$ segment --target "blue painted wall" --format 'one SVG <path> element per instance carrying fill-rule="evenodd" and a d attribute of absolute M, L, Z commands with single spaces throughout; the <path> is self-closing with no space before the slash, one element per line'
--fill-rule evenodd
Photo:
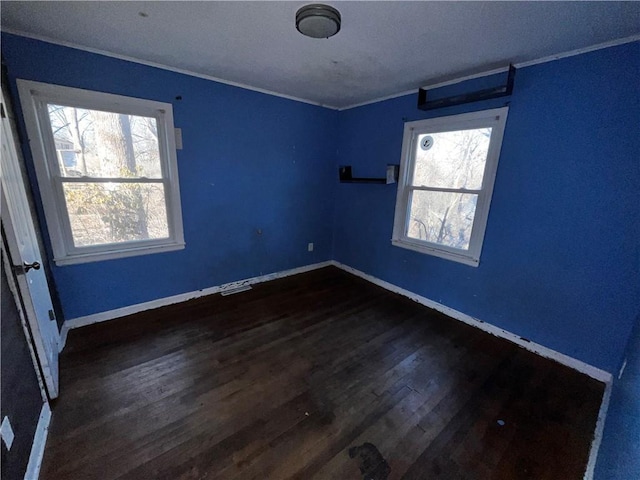
<path fill-rule="evenodd" d="M 213 286 L 232 281 L 328 260 L 332 257 L 332 199 L 337 119 L 337 112 L 326 109 L 197 78 L 7 34 L 2 34 L 2 56 L 7 65 L 12 91 L 16 95 L 15 79 L 20 78 L 173 103 L 175 126 L 182 128 L 184 149 L 177 152 L 186 249 L 181 251 L 61 267 L 52 266 L 64 313 L 68 319 Z M 23 148 L 31 180 L 36 183 L 29 148 Z M 314 252 L 307 252 L 307 242 L 315 242 Z M 38 204 L 39 215 L 45 226 L 42 210 Z"/>
<path fill-rule="evenodd" d="M 640 72 L 640 46 L 638 42 L 518 70 L 480 265 L 478 269 L 390 245 L 396 192 L 395 186 L 338 184 L 337 165 L 352 164 L 356 176 L 383 176 L 386 164 L 399 162 L 404 121 L 503 106 L 505 99 L 420 113 L 413 95 L 338 112 L 167 71 L 11 35 L 2 34 L 2 52 L 14 94 L 16 77 L 169 102 L 173 103 L 176 126 L 183 128 L 184 150 L 177 152 L 187 248 L 183 251 L 63 267 L 52 267 L 66 318 L 77 317 L 332 258 L 461 311 L 609 371 L 617 370 L 640 303 L 640 208 L 640 92 L 637 86 Z M 440 96 L 459 93 L 495 83 L 496 78 L 484 78 L 441 89 Z M 31 181 L 36 184 L 30 152 L 24 147 Z M 315 252 L 306 252 L 307 242 L 315 242 Z"/>
<path fill-rule="evenodd" d="M 341 184 L 337 185 L 334 227 L 334 259 L 355 268 L 608 371 L 617 370 L 640 303 L 639 241 L 640 235 L 640 93 L 640 43 L 637 42 L 521 69 L 517 72 L 480 264 L 477 268 L 391 246 L 396 186 Z M 387 163 L 399 163 L 404 122 L 502 106 L 506 102 L 501 99 L 425 112 L 417 111 L 415 94 L 341 112 L 338 121 L 338 165 L 353 165 L 354 176 L 382 177 Z M 474 80 L 440 89 L 438 96 L 471 91 L 501 79 Z"/>
<path fill-rule="evenodd" d="M 627 364 L 620 379 L 615 379 L 613 388 L 602 441 L 599 452 L 594 476 L 595 480 L 627 480 L 640 478 L 640 314 L 627 347 L 626 354 Z"/>

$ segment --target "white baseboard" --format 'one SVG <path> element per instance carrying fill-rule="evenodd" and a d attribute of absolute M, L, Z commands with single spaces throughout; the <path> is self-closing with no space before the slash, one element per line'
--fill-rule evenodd
<path fill-rule="evenodd" d="M 98 313 L 66 320 L 63 324 L 60 335 L 60 352 L 64 348 L 69 330 L 80 327 L 111 320 L 144 311 L 158 308 L 229 290 L 299 274 L 332 265 L 332 260 L 318 263 L 287 270 L 250 278 L 204 289 L 185 293 L 141 303 L 108 311 Z"/>
<path fill-rule="evenodd" d="M 67 334 L 68 336 L 69 327 L 65 324 L 68 322 L 64 322 L 60 330 L 59 342 L 58 347 L 58 353 L 62 352 L 66 344 Z"/>
<path fill-rule="evenodd" d="M 534 342 L 466 314 L 395 285 L 336 261 L 332 261 L 331 264 L 383 288 L 411 299 L 423 305 L 438 311 L 452 318 L 473 326 L 493 335 L 507 340 L 543 357 L 551 359 L 600 381 L 607 383 L 612 381 L 612 374 L 603 370 Z"/>
<path fill-rule="evenodd" d="M 30 456 L 24 478 L 24 480 L 37 480 L 41 469 L 44 452 L 51 416 L 51 411 L 48 402 L 45 402 L 42 407 L 39 419 L 33 441 Z"/>

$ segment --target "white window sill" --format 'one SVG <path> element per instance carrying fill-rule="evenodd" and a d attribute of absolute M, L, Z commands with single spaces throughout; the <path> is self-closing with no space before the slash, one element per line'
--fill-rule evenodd
<path fill-rule="evenodd" d="M 416 243 L 401 239 L 392 239 L 392 245 L 403 248 L 453 261 L 478 268 L 479 263 L 479 259 L 468 254 L 454 253 L 447 250 L 435 248 L 429 245 Z"/>
<path fill-rule="evenodd" d="M 181 250 L 185 248 L 185 243 L 172 243 L 168 244 L 156 245 L 150 246 L 148 245 L 135 248 L 129 248 L 118 250 L 112 250 L 101 252 L 95 252 L 79 254 L 73 254 L 53 259 L 57 266 L 62 266 L 75 264 L 86 263 L 108 260 L 159 253 Z"/>

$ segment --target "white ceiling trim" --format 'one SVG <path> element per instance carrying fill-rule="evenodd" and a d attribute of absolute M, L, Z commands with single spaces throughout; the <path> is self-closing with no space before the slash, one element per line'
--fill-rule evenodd
<path fill-rule="evenodd" d="M 512 64 L 517 68 L 523 68 L 532 66 L 595 51 L 616 46 L 634 42 L 640 40 L 640 34 L 605 42 L 591 46 L 559 53 L 524 62 Z M 469 80 L 506 72 L 509 70 L 509 66 L 499 68 L 460 77 L 456 77 L 446 81 L 429 84 L 419 87 L 425 89 L 435 89 L 463 82 Z M 379 98 L 344 107 L 337 109 L 340 111 L 367 105 L 395 98 L 416 92 L 417 89 L 407 91 Z"/>
<path fill-rule="evenodd" d="M 324 104 L 237 82 L 230 81 L 216 77 L 141 59 L 81 45 L 44 36 L 25 32 L 9 28 L 2 28 L 1 31 L 8 33 L 96 54 L 127 61 L 212 81 L 265 94 L 339 111 L 343 111 L 415 93 L 418 88 L 434 89 L 490 75 L 506 72 L 509 67 L 504 67 L 455 78 L 445 81 L 426 85 L 409 90 L 343 107 Z M 517 68 L 523 68 L 553 61 L 616 46 L 640 40 L 640 34 L 605 42 L 591 46 L 559 53 L 524 62 L 513 64 Z"/>
<path fill-rule="evenodd" d="M 338 110 L 338 107 L 315 102 L 307 99 L 296 97 L 265 89 L 204 74 L 163 64 L 152 62 L 91 47 L 88 47 L 70 42 L 55 39 L 45 36 L 21 31 L 10 28 L 2 27 L 0 31 L 53 44 L 101 55 L 165 70 L 216 82 L 257 92 L 278 97 L 335 110 Z"/>
<path fill-rule="evenodd" d="M 377 98 L 363 102 L 355 104 L 337 108 L 338 111 L 343 111 L 359 107 L 392 99 L 397 98 L 411 94 L 417 93 L 418 87 L 416 88 L 393 94 L 382 97 Z"/>

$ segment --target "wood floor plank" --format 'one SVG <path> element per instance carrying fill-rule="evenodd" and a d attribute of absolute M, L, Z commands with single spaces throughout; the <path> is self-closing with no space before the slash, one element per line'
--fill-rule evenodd
<path fill-rule="evenodd" d="M 254 286 L 252 290 L 228 297 L 210 296 L 71 331 L 60 363 L 61 394 L 55 405 L 41 478 L 58 480 L 223 479 L 362 479 L 363 456 L 350 457 L 348 448 L 372 444 L 390 470 L 375 480 L 410 479 L 579 479 L 583 475 L 604 386 L 590 378 L 373 285 L 333 267 L 326 268 Z"/>

